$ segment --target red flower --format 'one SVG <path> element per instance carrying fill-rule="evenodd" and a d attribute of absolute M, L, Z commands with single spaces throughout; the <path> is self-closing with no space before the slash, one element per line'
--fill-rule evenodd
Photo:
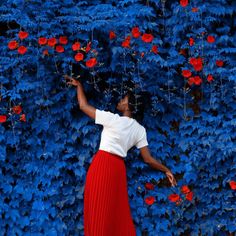
<path fill-rule="evenodd" d="M 215 40 L 214 36 L 209 35 L 207 38 L 207 41 L 210 43 L 214 43 L 215 41 Z"/>
<path fill-rule="evenodd" d="M 20 114 L 22 111 L 22 107 L 19 105 L 13 107 L 13 112 L 16 114 Z"/>
<path fill-rule="evenodd" d="M 188 4 L 188 0 L 180 0 L 180 4 L 182 7 L 186 7 Z"/>
<path fill-rule="evenodd" d="M 187 78 L 191 76 L 192 74 L 190 70 L 182 70 L 182 75 Z"/>
<path fill-rule="evenodd" d="M 89 42 L 86 47 L 86 53 L 88 53 L 91 49 L 91 44 L 93 43 Z"/>
<path fill-rule="evenodd" d="M 230 182 L 229 180 L 229 184 L 232 190 L 236 190 L 236 181 L 231 180 Z"/>
<path fill-rule="evenodd" d="M 193 38 L 189 38 L 189 45 L 191 46 L 195 45 L 193 44 L 195 43 Z"/>
<path fill-rule="evenodd" d="M 109 33 L 109 37 L 111 41 L 113 39 L 116 38 L 116 35 L 114 31 L 110 31 Z"/>
<path fill-rule="evenodd" d="M 8 43 L 8 48 L 12 50 L 16 49 L 18 46 L 18 42 L 15 40 L 13 40 Z"/>
<path fill-rule="evenodd" d="M 153 190 L 154 188 L 154 184 L 150 183 L 145 183 L 145 188 L 148 190 Z"/>
<path fill-rule="evenodd" d="M 200 76 L 195 76 L 194 79 L 194 81 L 196 85 L 200 85 L 202 82 L 202 78 L 201 80 Z"/>
<path fill-rule="evenodd" d="M 5 115 L 0 115 L 0 123 L 6 122 L 7 118 L 7 116 Z"/>
<path fill-rule="evenodd" d="M 158 49 L 157 45 L 153 45 L 152 48 L 152 50 L 150 50 L 156 54 L 158 54 Z"/>
<path fill-rule="evenodd" d="M 79 42 L 75 42 L 72 46 L 72 50 L 75 51 L 79 50 L 81 46 L 81 45 Z"/>
<path fill-rule="evenodd" d="M 24 46 L 20 46 L 18 49 L 18 53 L 21 54 L 25 54 L 27 50 L 28 49 Z"/>
<path fill-rule="evenodd" d="M 138 38 L 141 34 L 139 30 L 139 27 L 133 27 L 131 32 L 133 37 L 136 38 Z"/>
<path fill-rule="evenodd" d="M 54 37 L 50 38 L 49 37 L 47 44 L 49 45 L 47 46 L 54 47 L 57 43 L 57 39 Z"/>
<path fill-rule="evenodd" d="M 21 30 L 18 34 L 18 35 L 21 40 L 24 39 L 28 37 L 28 32 L 22 31 Z"/>
<path fill-rule="evenodd" d="M 64 52 L 64 47 L 60 45 L 58 45 L 56 46 L 56 50 L 59 54 L 60 53 Z"/>
<path fill-rule="evenodd" d="M 193 66 L 196 71 L 198 71 L 202 70 L 202 68 L 203 64 L 202 66 L 203 61 L 202 58 L 198 57 L 199 58 L 190 58 L 190 62 L 189 63 Z"/>
<path fill-rule="evenodd" d="M 192 201 L 193 197 L 193 192 L 191 191 L 185 195 L 187 200 Z"/>
<path fill-rule="evenodd" d="M 149 196 L 145 198 L 145 203 L 149 205 L 152 205 L 154 203 L 155 199 L 153 196 Z"/>
<path fill-rule="evenodd" d="M 46 48 L 43 52 L 43 55 L 49 55 L 48 50 Z"/>
<path fill-rule="evenodd" d="M 144 33 L 142 36 L 142 40 L 147 43 L 153 42 L 152 41 L 154 38 L 152 34 Z"/>
<path fill-rule="evenodd" d="M 143 51 L 141 54 L 142 59 L 144 57 L 145 53 Z"/>
<path fill-rule="evenodd" d="M 214 79 L 212 75 L 210 73 L 207 77 L 208 82 L 210 82 Z"/>
<path fill-rule="evenodd" d="M 225 63 L 221 60 L 216 60 L 216 65 L 220 67 L 222 67 L 224 64 Z"/>
<path fill-rule="evenodd" d="M 90 68 L 95 66 L 97 63 L 97 62 L 96 58 L 92 58 L 87 61 L 86 62 L 86 66 Z"/>
<path fill-rule="evenodd" d="M 78 52 L 75 56 L 76 57 L 74 57 L 76 61 L 80 61 L 84 59 L 84 55 L 82 53 Z"/>
<path fill-rule="evenodd" d="M 197 7 L 193 7 L 192 10 L 192 12 L 197 12 L 198 10 L 198 8 Z"/>
<path fill-rule="evenodd" d="M 184 194 L 186 194 L 190 192 L 190 190 L 188 186 L 187 185 L 183 185 L 181 188 L 181 192 Z"/>
<path fill-rule="evenodd" d="M 130 47 L 130 40 L 124 40 L 122 43 L 122 47 Z"/>
<path fill-rule="evenodd" d="M 190 77 L 188 80 L 188 84 L 190 85 L 194 84 L 195 80 L 194 81 L 194 77 Z"/>
<path fill-rule="evenodd" d="M 180 201 L 181 198 L 180 197 L 178 194 L 170 194 L 168 197 L 168 199 L 172 202 Z"/>
<path fill-rule="evenodd" d="M 26 119 L 25 114 L 21 114 L 23 115 L 20 115 L 20 121 L 24 121 L 25 123 Z"/>
<path fill-rule="evenodd" d="M 64 45 L 68 43 L 68 41 L 67 36 L 60 36 L 59 38 L 59 42 L 60 44 L 64 44 Z"/>
<path fill-rule="evenodd" d="M 191 77 L 188 79 L 188 83 L 191 85 L 193 84 L 200 85 L 202 81 L 202 80 L 199 76 L 193 76 L 195 77 Z"/>
<path fill-rule="evenodd" d="M 47 38 L 43 37 L 41 37 L 38 39 L 38 43 L 41 45 L 45 45 L 47 42 Z"/>

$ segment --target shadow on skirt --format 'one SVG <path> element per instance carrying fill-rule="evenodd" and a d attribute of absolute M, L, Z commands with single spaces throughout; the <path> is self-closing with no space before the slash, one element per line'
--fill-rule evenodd
<path fill-rule="evenodd" d="M 128 198 L 127 183 L 126 168 L 124 159 L 118 155 L 99 149 L 95 154 L 89 167 L 86 177 L 84 192 L 84 232 L 85 236 L 136 236 L 135 226 L 133 222 Z"/>

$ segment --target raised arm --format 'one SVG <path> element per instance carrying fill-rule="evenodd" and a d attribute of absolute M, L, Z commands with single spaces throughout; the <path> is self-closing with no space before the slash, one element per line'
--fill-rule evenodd
<path fill-rule="evenodd" d="M 91 118 L 94 119 L 95 119 L 95 114 L 96 108 L 91 105 L 87 102 L 87 99 L 84 92 L 83 86 L 79 81 L 72 78 L 67 75 L 63 76 L 69 81 L 66 83 L 76 86 L 77 93 L 77 97 L 80 109 Z"/>
<path fill-rule="evenodd" d="M 170 169 L 168 169 L 165 165 L 161 164 L 161 163 L 151 156 L 148 146 L 143 146 L 145 147 L 140 148 L 140 153 L 143 159 L 143 161 L 153 168 L 161 171 L 165 173 L 170 181 L 172 186 L 176 186 L 177 184 L 175 179 Z"/>

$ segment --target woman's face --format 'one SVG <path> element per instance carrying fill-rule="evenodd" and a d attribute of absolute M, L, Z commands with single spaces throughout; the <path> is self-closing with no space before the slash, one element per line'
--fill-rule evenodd
<path fill-rule="evenodd" d="M 118 110 L 122 112 L 128 109 L 128 95 L 126 95 L 122 98 L 121 98 L 117 105 L 116 109 L 117 107 L 117 111 Z"/>

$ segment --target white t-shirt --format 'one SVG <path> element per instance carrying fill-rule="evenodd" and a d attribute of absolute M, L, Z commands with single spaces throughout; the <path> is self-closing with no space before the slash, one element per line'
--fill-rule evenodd
<path fill-rule="evenodd" d="M 124 116 L 120 116 L 119 114 L 104 110 L 96 109 L 95 114 L 95 124 L 103 125 L 103 129 L 101 135 L 101 139 L 99 149 L 100 149 L 119 155 L 123 158 L 127 156 L 127 151 L 134 146 L 141 148 L 148 145 L 146 131 L 145 127 L 138 123 L 135 119 Z"/>

